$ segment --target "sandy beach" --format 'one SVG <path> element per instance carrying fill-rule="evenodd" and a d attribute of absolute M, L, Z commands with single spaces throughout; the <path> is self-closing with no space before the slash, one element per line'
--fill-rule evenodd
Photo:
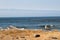
<path fill-rule="evenodd" d="M 30 30 L 26 29 L 22 30 L 16 29 L 11 29 L 7 30 L 0 30 L 0 40 L 60 40 L 60 32 L 57 30 L 49 31 L 37 30 Z"/>

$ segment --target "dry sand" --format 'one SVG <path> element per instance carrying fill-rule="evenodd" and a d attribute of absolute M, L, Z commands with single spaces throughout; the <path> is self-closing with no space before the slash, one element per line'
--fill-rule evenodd
<path fill-rule="evenodd" d="M 60 32 L 56 30 L 50 31 L 37 30 L 26 30 L 28 29 L 22 30 L 14 29 L 11 29 L 7 30 L 0 30 L 0 40 L 60 40 Z"/>

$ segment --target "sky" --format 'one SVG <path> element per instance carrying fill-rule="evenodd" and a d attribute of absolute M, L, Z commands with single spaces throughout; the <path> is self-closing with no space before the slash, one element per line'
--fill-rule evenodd
<path fill-rule="evenodd" d="M 0 17 L 29 17 L 30 16 L 30 17 L 33 16 L 34 17 L 38 16 L 39 17 L 39 16 L 60 16 L 60 0 L 0 0 Z M 35 12 L 34 10 L 42 10 L 42 13 L 37 11 Z M 51 11 L 51 10 L 57 10 L 53 12 L 49 12 L 47 10 L 50 10 Z M 46 12 L 44 13 L 44 11 L 43 10 L 46 10 Z M 18 11 L 15 10 L 18 9 Z M 22 13 L 21 10 L 23 10 Z M 27 11 L 24 11 L 24 10 L 27 10 Z M 30 11 L 28 11 L 29 9 Z M 4 10 L 4 9 L 6 9 Z M 3 10 L 2 9 L 3 9 Z M 2 11 L 1 10 L 2 10 Z M 6 11 L 5 10 L 6 10 Z M 13 11 L 12 10 L 13 10 Z M 31 10 L 32 10 L 32 11 Z M 19 11 L 20 11 L 20 12 Z M 30 13 L 31 12 L 31 13 Z"/>

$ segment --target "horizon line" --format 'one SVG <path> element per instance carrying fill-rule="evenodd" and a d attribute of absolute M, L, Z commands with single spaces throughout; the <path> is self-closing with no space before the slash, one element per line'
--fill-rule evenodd
<path fill-rule="evenodd" d="M 0 9 L 1 10 L 51 10 L 60 11 L 60 10 L 50 9 L 10 9 L 6 8 L 8 9 Z"/>
<path fill-rule="evenodd" d="M 30 17 L 60 17 L 60 16 L 27 16 Z M 0 17 L 1 18 L 11 18 L 11 17 Z M 13 18 L 15 17 L 12 17 L 12 19 Z M 26 15 L 25 17 L 27 17 Z"/>

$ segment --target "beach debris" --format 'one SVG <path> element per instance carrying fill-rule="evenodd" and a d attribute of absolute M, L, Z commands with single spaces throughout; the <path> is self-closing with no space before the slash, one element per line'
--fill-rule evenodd
<path fill-rule="evenodd" d="M 20 38 L 24 38 L 26 37 L 22 37 Z"/>
<path fill-rule="evenodd" d="M 52 36 L 45 39 L 46 40 L 59 40 L 59 38 L 58 38 L 54 36 L 55 37 Z"/>
<path fill-rule="evenodd" d="M 11 25 L 8 27 L 6 28 L 8 29 L 17 29 L 15 26 Z"/>
<path fill-rule="evenodd" d="M 38 34 L 34 34 L 34 35 L 36 38 L 41 36 Z"/>
<path fill-rule="evenodd" d="M 24 30 L 24 28 L 20 28 L 17 30 Z"/>
<path fill-rule="evenodd" d="M 24 30 L 24 28 L 18 28 L 14 26 L 10 25 L 10 26 L 6 28 L 8 29 L 13 29 Z"/>
<path fill-rule="evenodd" d="M 16 37 L 16 39 L 19 39 L 19 37 Z"/>
<path fill-rule="evenodd" d="M 50 37 L 53 39 L 59 39 L 56 37 Z"/>

